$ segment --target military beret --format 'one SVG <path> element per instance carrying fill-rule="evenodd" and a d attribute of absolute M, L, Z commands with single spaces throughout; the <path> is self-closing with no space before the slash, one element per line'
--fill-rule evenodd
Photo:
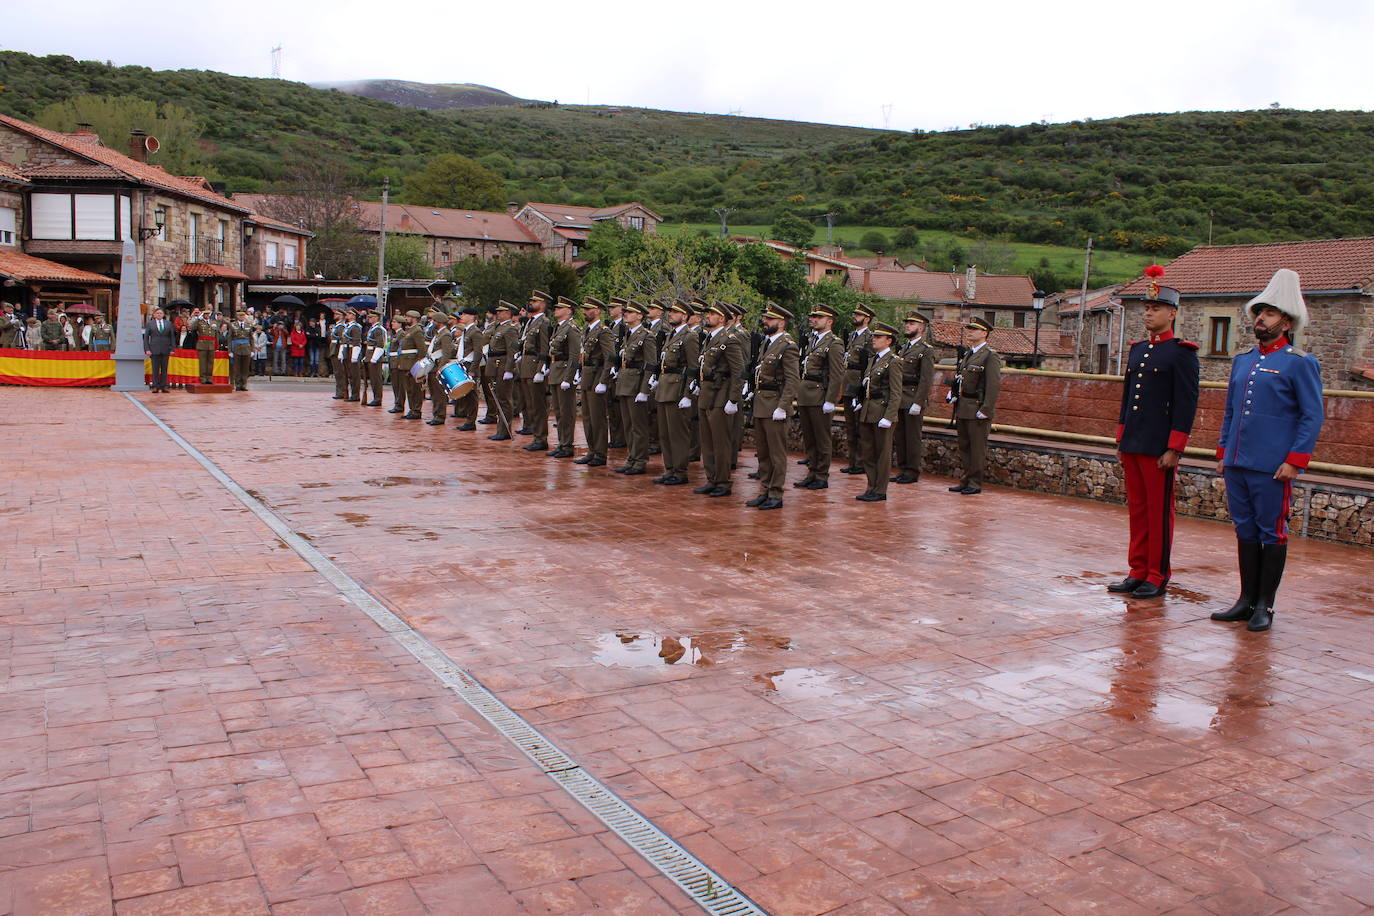
<path fill-rule="evenodd" d="M 478 313 L 476 309 L 471 306 L 466 306 L 461 309 L 459 314 L 476 316 Z"/>
<path fill-rule="evenodd" d="M 515 311 L 515 306 L 509 302 L 502 299 L 493 307 L 493 311 L 499 311 L 504 310 L 510 312 Z"/>
<path fill-rule="evenodd" d="M 918 322 L 924 324 L 928 324 L 928 321 L 925 316 L 918 312 L 913 310 L 908 312 L 904 317 L 904 321 L 909 322 Z"/>
<path fill-rule="evenodd" d="M 627 312 L 634 312 L 643 315 L 647 314 L 647 307 L 636 301 L 630 300 L 625 304 L 624 309 Z"/>
<path fill-rule="evenodd" d="M 604 302 L 597 298 L 591 296 L 587 296 L 583 298 L 582 307 L 584 309 L 603 309 L 606 307 Z"/>
<path fill-rule="evenodd" d="M 405 313 L 406 317 L 418 319 L 422 318 L 422 316 L 418 311 L 414 310 L 409 310 Z"/>
<path fill-rule="evenodd" d="M 992 325 L 983 318 L 974 316 L 965 325 L 966 328 L 980 330 L 987 332 L 992 331 Z"/>
<path fill-rule="evenodd" d="M 897 331 L 889 324 L 882 322 L 875 322 L 871 329 L 873 336 L 886 336 L 892 338 L 897 337 Z"/>
<path fill-rule="evenodd" d="M 534 289 L 529 295 L 530 300 L 538 299 L 548 303 L 554 302 L 554 297 L 550 294 L 542 290 Z"/>
<path fill-rule="evenodd" d="M 853 312 L 854 316 L 865 316 L 871 318 L 875 317 L 875 313 L 873 309 L 866 304 L 860 303 L 854 307 Z"/>
<path fill-rule="evenodd" d="M 789 321 L 793 319 L 792 314 L 786 309 L 774 302 L 769 301 L 764 304 L 763 317 L 772 318 L 784 321 Z"/>
<path fill-rule="evenodd" d="M 671 301 L 667 307 L 667 311 L 680 313 L 686 315 L 691 314 L 691 307 L 681 300 L 676 299 Z"/>
<path fill-rule="evenodd" d="M 833 319 L 837 318 L 837 311 L 832 307 L 825 304 L 817 304 L 809 314 L 809 317 L 825 317 Z"/>

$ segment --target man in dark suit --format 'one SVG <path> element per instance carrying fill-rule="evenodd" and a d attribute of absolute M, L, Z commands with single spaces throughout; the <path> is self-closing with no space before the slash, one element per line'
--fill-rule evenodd
<path fill-rule="evenodd" d="M 151 361 L 151 376 L 150 389 L 154 392 L 168 392 L 168 365 L 170 355 L 176 344 L 177 332 L 172 321 L 168 320 L 160 307 L 153 311 L 153 317 L 146 322 L 144 330 L 144 351 Z"/>

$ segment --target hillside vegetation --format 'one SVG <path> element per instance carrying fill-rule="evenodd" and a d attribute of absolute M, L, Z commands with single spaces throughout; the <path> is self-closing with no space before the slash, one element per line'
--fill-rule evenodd
<path fill-rule="evenodd" d="M 475 84 L 435 84 L 396 80 L 379 79 L 354 81 L 309 83 L 312 88 L 328 90 L 335 89 L 350 94 L 399 105 L 433 110 L 460 109 L 477 107 L 517 105 L 527 101 L 511 95 L 501 90 Z"/>
<path fill-rule="evenodd" d="M 398 190 L 434 156 L 450 151 L 474 158 L 500 175 L 510 199 L 597 205 L 639 199 L 673 222 L 711 224 L 717 207 L 729 208 L 731 224 L 767 226 L 786 210 L 814 220 L 829 212 L 837 227 L 901 227 L 931 238 L 944 235 L 1050 246 L 1050 260 L 1094 236 L 1098 248 L 1163 258 L 1209 240 L 1228 243 L 1374 234 L 1374 115 L 1362 112 L 1277 110 L 1133 116 L 1119 119 L 911 134 L 749 118 L 547 103 L 430 112 L 280 80 L 242 78 L 206 71 L 160 71 L 0 51 L 0 111 L 29 118 L 49 104 L 79 95 L 130 96 L 189 109 L 199 120 L 204 173 L 236 190 L 263 190 L 282 180 L 293 158 L 333 156 L 350 166 L 360 187 L 376 189 L 385 174 Z"/>

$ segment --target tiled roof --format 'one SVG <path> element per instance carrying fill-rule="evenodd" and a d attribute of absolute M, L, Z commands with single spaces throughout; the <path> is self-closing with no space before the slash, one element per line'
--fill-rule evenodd
<path fill-rule="evenodd" d="M 22 170 L 24 175 L 30 179 L 111 179 L 122 180 L 126 177 L 118 170 L 110 166 L 96 163 L 54 163 L 32 167 L 26 167 Z"/>
<path fill-rule="evenodd" d="M 565 238 L 578 241 L 587 241 L 591 230 L 581 229 L 556 227 L 552 230 L 557 234 Z"/>
<path fill-rule="evenodd" d="M 257 213 L 253 213 L 248 216 L 246 221 L 262 226 L 295 234 L 308 237 L 314 237 L 313 232 L 287 222 L 269 217 Z"/>
<path fill-rule="evenodd" d="M 864 269 L 855 268 L 849 275 L 849 285 L 885 299 L 950 304 L 962 304 L 965 274 L 921 271 Z M 980 306 L 1002 306 L 1031 307 L 1035 288 L 1029 277 L 1022 275 L 978 275 L 975 288 L 976 297 L 968 304 Z"/>
<path fill-rule="evenodd" d="M 38 281 L 67 282 L 86 285 L 118 286 L 118 281 L 114 279 L 22 253 L 16 249 L 0 247 L 0 275 L 20 281 Z"/>
<path fill-rule="evenodd" d="M 989 335 L 988 344 L 998 353 L 1013 356 L 1031 356 L 1036 353 L 1034 329 L 994 327 Z M 1073 336 L 1042 328 L 1039 337 L 1038 353 L 1048 356 L 1072 356 L 1074 351 Z M 933 321 L 931 325 L 931 337 L 934 342 L 950 347 L 968 343 L 962 335 L 963 327 L 959 322 Z"/>
<path fill-rule="evenodd" d="M 558 225 L 590 228 L 596 221 L 616 217 L 629 210 L 637 207 L 642 209 L 656 220 L 661 221 L 662 217 L 643 205 L 636 202 L 608 207 L 598 208 L 546 203 L 528 202 L 525 206 L 538 212 Z"/>
<path fill-rule="evenodd" d="M 400 204 L 387 204 L 387 231 L 475 241 L 489 241 L 538 245 L 539 239 L 509 213 L 439 208 Z M 356 205 L 360 223 L 365 227 L 375 231 L 380 222 L 381 203 L 360 200 Z"/>
<path fill-rule="evenodd" d="M 1088 311 L 1099 310 L 1119 304 L 1117 293 L 1123 285 L 1120 284 L 1100 290 L 1088 290 L 1087 307 Z M 1079 311 L 1079 293 L 1075 292 L 1060 298 L 1057 312 L 1062 315 L 1076 315 Z"/>
<path fill-rule="evenodd" d="M 18 184 L 27 184 L 28 182 L 20 173 L 16 168 L 3 161 L 0 161 L 0 181 Z"/>
<path fill-rule="evenodd" d="M 1199 246 L 1169 263 L 1161 283 L 1179 289 L 1183 295 L 1254 295 L 1262 291 L 1277 269 L 1290 268 L 1299 274 L 1304 293 L 1363 289 L 1374 280 L 1374 237 L 1226 246 Z M 1123 288 L 1118 295 L 1124 298 L 1141 298 L 1150 281 L 1142 277 Z"/>
<path fill-rule="evenodd" d="M 172 175 L 160 167 L 139 161 L 95 142 L 92 138 L 81 138 L 40 127 L 6 115 L 0 115 L 0 126 L 27 134 L 79 157 L 109 167 L 130 180 L 226 209 L 245 211 L 249 208 L 205 189 L 202 183 Z"/>
<path fill-rule="evenodd" d="M 250 278 L 241 272 L 225 266 L 201 263 L 184 263 L 180 271 L 181 276 L 192 278 L 215 278 L 241 280 L 247 280 Z"/>

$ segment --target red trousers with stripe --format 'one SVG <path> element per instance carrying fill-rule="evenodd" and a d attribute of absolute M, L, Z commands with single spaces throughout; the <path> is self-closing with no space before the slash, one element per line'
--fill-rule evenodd
<path fill-rule="evenodd" d="M 1125 479 L 1130 528 L 1130 539 L 1128 557 L 1131 577 L 1159 585 L 1168 581 L 1171 575 L 1170 556 L 1175 517 L 1174 494 L 1175 470 L 1158 468 L 1159 456 L 1124 452 L 1120 455 Z"/>

